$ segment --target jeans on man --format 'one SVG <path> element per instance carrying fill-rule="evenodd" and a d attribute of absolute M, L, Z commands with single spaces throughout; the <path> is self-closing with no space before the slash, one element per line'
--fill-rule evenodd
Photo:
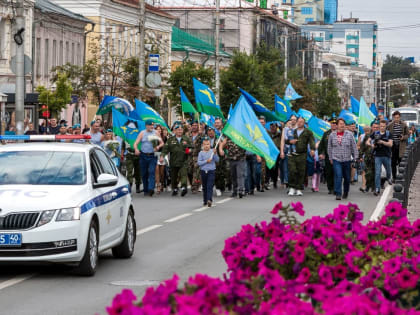
<path fill-rule="evenodd" d="M 262 166 L 262 162 L 257 162 L 256 160 L 255 167 L 255 183 L 257 190 L 260 190 L 261 188 L 261 184 Z"/>
<path fill-rule="evenodd" d="M 250 155 L 246 157 L 246 171 L 245 188 L 246 192 L 250 193 L 254 190 L 256 183 L 256 156 L 254 155 Z"/>
<path fill-rule="evenodd" d="M 399 154 L 399 144 L 393 144 L 392 149 L 392 156 L 391 160 L 392 170 L 392 177 L 395 181 L 396 178 L 397 172 L 397 167 L 401 161 Z"/>
<path fill-rule="evenodd" d="M 235 160 L 231 160 L 230 163 L 231 176 L 232 180 L 233 190 L 233 194 L 237 194 L 238 192 L 242 194 L 244 193 L 245 189 L 244 185 L 245 179 L 245 171 L 246 163 L 244 160 L 240 161 Z"/>
<path fill-rule="evenodd" d="M 204 171 L 202 170 L 200 171 L 201 175 L 201 179 L 203 196 L 203 203 L 205 204 L 209 201 L 213 201 L 213 188 L 215 180 L 215 170 Z"/>
<path fill-rule="evenodd" d="M 156 171 L 157 158 L 152 154 L 141 153 L 140 156 L 140 165 L 143 184 L 143 189 L 145 194 L 146 194 L 150 191 L 154 190 L 155 184 L 155 169 Z"/>
<path fill-rule="evenodd" d="M 288 157 L 289 156 L 285 155 L 285 158 L 279 160 L 280 176 L 281 184 L 288 184 Z"/>
<path fill-rule="evenodd" d="M 334 191 L 336 195 L 341 197 L 343 193 L 348 194 L 349 192 L 350 187 L 351 167 L 351 161 L 340 162 L 335 160 L 333 160 L 334 178 Z M 343 182 L 343 178 L 344 180 L 344 185 Z"/>
<path fill-rule="evenodd" d="M 379 157 L 375 157 L 375 187 L 376 191 L 380 191 L 381 185 L 381 177 L 382 165 L 385 167 L 387 179 L 390 180 L 391 178 L 391 158 L 386 156 L 383 156 Z"/>

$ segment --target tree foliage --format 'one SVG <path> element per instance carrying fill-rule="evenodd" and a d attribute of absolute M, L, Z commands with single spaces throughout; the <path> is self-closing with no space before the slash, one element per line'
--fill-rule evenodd
<path fill-rule="evenodd" d="M 191 61 L 186 61 L 172 72 L 168 80 L 169 89 L 168 90 L 168 97 L 172 104 L 180 104 L 180 86 L 186 94 L 190 101 L 194 104 L 195 100 L 193 85 L 193 79 L 194 77 L 211 88 L 215 87 L 214 86 L 214 70 L 211 68 L 206 68 L 196 64 Z"/>
<path fill-rule="evenodd" d="M 311 90 L 315 107 L 315 111 L 314 114 L 316 114 L 320 117 L 326 116 L 330 116 L 332 113 L 336 113 L 338 115 L 341 110 L 341 100 L 339 96 L 338 90 L 335 79 L 327 79 L 314 82 L 309 85 L 309 89 Z"/>
<path fill-rule="evenodd" d="M 408 78 L 418 71 L 413 65 L 411 65 L 410 61 L 398 56 L 391 55 L 387 55 L 382 70 L 382 78 L 384 81 L 393 79 L 402 78 Z"/>
<path fill-rule="evenodd" d="M 56 117 L 61 110 L 65 108 L 71 102 L 71 98 L 73 89 L 72 85 L 70 81 L 65 73 L 57 73 L 56 86 L 55 90 L 50 90 L 44 87 L 45 86 L 40 86 L 36 89 L 39 94 L 38 98 L 40 103 L 47 105 L 48 109 L 53 117 Z"/>

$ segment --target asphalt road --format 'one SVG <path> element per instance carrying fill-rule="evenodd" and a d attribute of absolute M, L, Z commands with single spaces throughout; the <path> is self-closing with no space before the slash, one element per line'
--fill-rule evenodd
<path fill-rule="evenodd" d="M 239 231 L 242 225 L 271 219 L 270 211 L 275 203 L 279 201 L 287 203 L 299 200 L 303 202 L 306 211 L 305 218 L 325 215 L 333 210 L 338 203 L 332 196 L 327 194 L 324 185 L 320 193 L 304 192 L 304 197 L 288 197 L 283 189 L 271 190 L 241 199 L 232 199 L 228 193 L 215 199 L 215 206 L 211 208 L 202 207 L 201 194 L 172 197 L 166 192 L 154 197 L 145 197 L 141 194 L 133 194 L 137 222 L 138 236 L 134 257 L 127 260 L 115 260 L 109 251 L 101 254 L 98 270 L 94 277 L 85 278 L 75 275 L 69 267 L 57 265 L 28 265 L 0 264 L 0 314 L 29 315 L 44 314 L 105 314 L 105 306 L 110 305 L 112 298 L 124 288 L 132 288 L 140 297 L 146 288 L 170 277 L 176 272 L 184 280 L 197 273 L 206 273 L 212 276 L 220 276 L 227 270 L 221 254 L 225 239 Z M 359 192 L 357 185 L 351 187 L 349 199 L 341 203 L 354 202 L 365 212 L 365 220 L 369 219 L 380 198 Z"/>

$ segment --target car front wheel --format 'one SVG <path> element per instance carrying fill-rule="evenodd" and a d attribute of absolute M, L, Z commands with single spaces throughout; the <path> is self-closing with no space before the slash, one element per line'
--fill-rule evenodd
<path fill-rule="evenodd" d="M 127 217 L 126 228 L 124 238 L 121 244 L 113 248 L 112 249 L 113 256 L 116 258 L 129 258 L 133 255 L 134 251 L 134 246 L 136 238 L 136 223 L 134 218 L 134 214 L 132 210 L 130 210 Z"/>
<path fill-rule="evenodd" d="M 95 274 L 98 263 L 98 230 L 97 223 L 93 220 L 90 225 L 88 238 L 86 247 L 84 255 L 81 261 L 77 270 L 77 273 L 83 276 L 92 276 Z"/>

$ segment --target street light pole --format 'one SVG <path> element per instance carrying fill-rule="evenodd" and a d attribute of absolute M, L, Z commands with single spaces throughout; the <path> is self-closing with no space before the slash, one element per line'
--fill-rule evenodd
<path fill-rule="evenodd" d="M 140 89 L 139 94 L 140 98 L 142 89 L 144 89 L 145 85 L 145 0 L 139 0 L 139 85 Z"/>
<path fill-rule="evenodd" d="M 217 104 L 220 104 L 220 62 L 219 62 L 220 44 L 220 0 L 216 0 L 216 7 L 215 28 L 215 74 L 216 92 L 216 96 L 215 94 Z"/>
<path fill-rule="evenodd" d="M 16 17 L 15 32 L 13 37 L 16 45 L 16 79 L 15 102 L 15 111 L 16 131 L 17 135 L 22 135 L 24 132 L 24 100 L 25 88 L 24 65 L 24 34 L 25 29 L 24 8 L 24 0 L 16 0 Z"/>

